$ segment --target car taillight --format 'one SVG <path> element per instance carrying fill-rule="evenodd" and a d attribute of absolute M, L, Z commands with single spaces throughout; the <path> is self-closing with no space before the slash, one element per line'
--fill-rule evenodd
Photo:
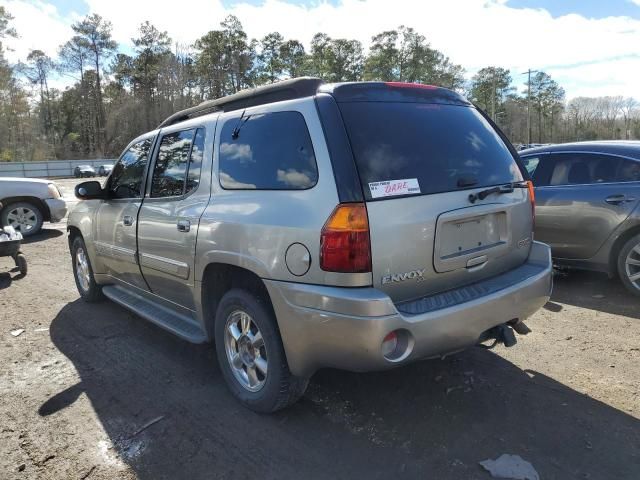
<path fill-rule="evenodd" d="M 531 202 L 532 213 L 533 217 L 533 222 L 535 226 L 535 191 L 533 183 L 530 180 L 526 182 L 527 184 L 530 202 Z"/>
<path fill-rule="evenodd" d="M 366 206 L 362 203 L 354 203 L 352 204 L 341 204 L 336 207 L 323 227 L 321 232 L 320 267 L 326 271 L 349 273 L 371 272 L 371 257 L 369 227 Z"/>

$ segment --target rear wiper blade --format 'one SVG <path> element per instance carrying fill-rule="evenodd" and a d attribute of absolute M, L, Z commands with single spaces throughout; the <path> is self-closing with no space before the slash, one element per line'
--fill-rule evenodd
<path fill-rule="evenodd" d="M 484 200 L 488 196 L 492 194 L 502 194 L 511 193 L 517 188 L 529 188 L 525 182 L 513 182 L 493 187 L 474 193 L 470 194 L 468 198 L 470 203 L 474 203 L 478 200 Z"/>

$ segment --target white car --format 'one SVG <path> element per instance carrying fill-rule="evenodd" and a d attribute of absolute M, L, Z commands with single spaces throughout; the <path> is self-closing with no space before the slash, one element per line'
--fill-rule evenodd
<path fill-rule="evenodd" d="M 67 212 L 67 208 L 59 187 L 53 182 L 46 180 L 23 178 L 0 177 L 0 202 L 3 206 L 0 210 L 0 226 L 11 226 L 25 237 L 36 234 L 42 227 L 43 222 L 47 221 L 53 223 L 58 222 L 64 218 Z"/>

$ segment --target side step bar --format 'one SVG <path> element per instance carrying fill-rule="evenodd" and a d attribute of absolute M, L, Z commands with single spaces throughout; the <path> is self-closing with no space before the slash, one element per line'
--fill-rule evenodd
<path fill-rule="evenodd" d="M 102 288 L 103 294 L 111 300 L 132 311 L 147 320 L 176 335 L 183 339 L 193 343 L 203 343 L 207 341 L 206 335 L 202 330 L 200 326 L 195 323 L 193 319 L 179 314 L 140 295 L 133 293 L 115 285 L 107 285 Z"/>

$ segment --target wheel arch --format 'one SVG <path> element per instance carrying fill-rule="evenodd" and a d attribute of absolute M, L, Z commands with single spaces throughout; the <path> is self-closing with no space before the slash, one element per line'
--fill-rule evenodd
<path fill-rule="evenodd" d="M 617 237 L 611 248 L 609 256 L 609 265 L 610 271 L 612 275 L 618 275 L 618 257 L 620 252 L 629 239 L 639 234 L 640 234 L 640 224 L 632 227 L 626 230 Z"/>
<path fill-rule="evenodd" d="M 207 264 L 202 275 L 201 291 L 202 307 L 205 327 L 208 338 L 213 340 L 214 330 L 215 314 L 220 301 L 226 292 L 235 288 L 239 288 L 254 294 L 259 301 L 264 302 L 266 306 L 273 314 L 273 308 L 270 296 L 266 287 L 260 276 L 248 269 L 228 263 L 215 262 Z"/>
<path fill-rule="evenodd" d="M 10 205 L 14 203 L 24 202 L 32 204 L 38 208 L 41 212 L 43 217 L 43 221 L 50 221 L 50 217 L 51 218 L 49 209 L 46 203 L 41 199 L 37 197 L 29 196 L 14 196 L 10 197 L 2 198 L 1 197 L 0 202 L 4 206 L 0 212 L 2 212 Z"/>

